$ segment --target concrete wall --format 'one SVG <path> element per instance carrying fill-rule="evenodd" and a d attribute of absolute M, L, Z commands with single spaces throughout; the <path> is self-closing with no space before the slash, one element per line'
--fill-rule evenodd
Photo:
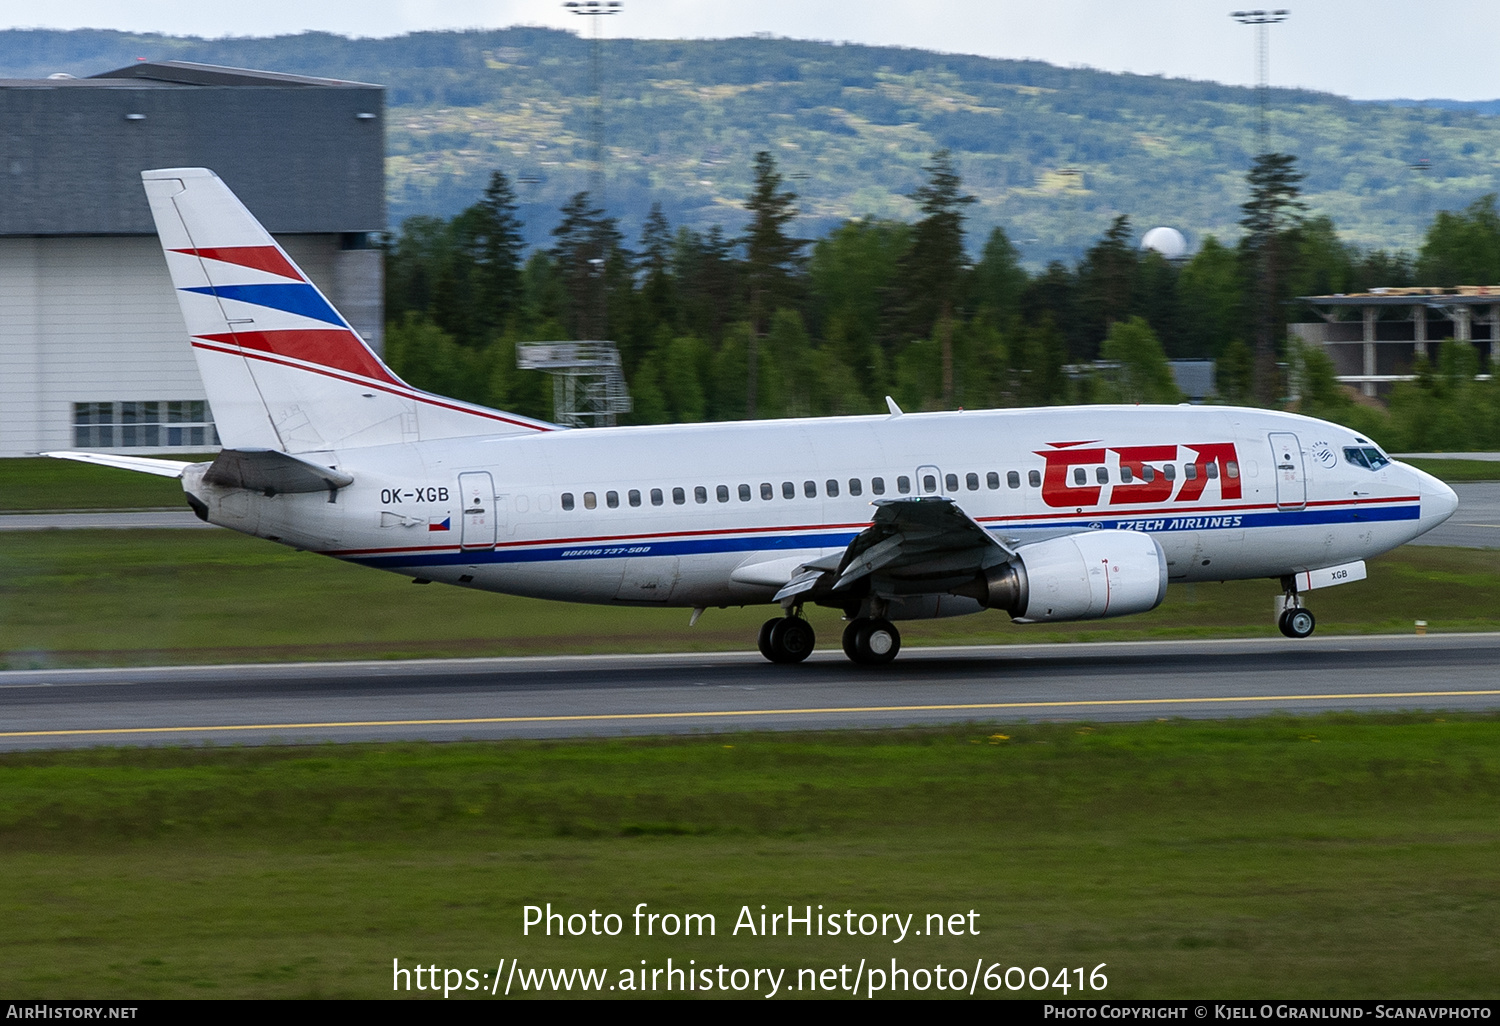
<path fill-rule="evenodd" d="M 0 237 L 0 456 L 17 456 L 49 449 L 74 447 L 73 403 L 199 400 L 206 398 L 165 263 L 156 236 L 100 236 L 96 237 Z M 277 237 L 293 259 L 368 340 L 380 342 L 381 251 L 343 249 L 341 234 Z"/>

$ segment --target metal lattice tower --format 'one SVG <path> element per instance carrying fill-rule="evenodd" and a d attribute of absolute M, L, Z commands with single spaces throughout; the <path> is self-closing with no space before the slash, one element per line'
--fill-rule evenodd
<path fill-rule="evenodd" d="M 592 136 L 592 153 L 590 190 L 597 205 L 603 206 L 604 181 L 602 152 L 603 148 L 603 101 L 601 68 L 600 19 L 604 16 L 619 14 L 622 7 L 622 0 L 569 0 L 562 5 L 574 14 L 589 17 L 591 25 L 591 89 L 593 96 L 593 106 L 591 122 Z"/>
<path fill-rule="evenodd" d="M 554 399 L 554 422 L 567 427 L 615 426 L 619 414 L 631 412 L 632 406 L 617 346 L 613 341 L 526 342 L 517 347 L 517 366 L 521 369 L 540 369 L 553 377 Z"/>
<path fill-rule="evenodd" d="M 1258 136 L 1259 153 L 1269 153 L 1268 122 L 1267 118 L 1269 70 L 1269 45 L 1268 26 L 1285 20 L 1290 12 L 1284 9 L 1270 11 L 1266 10 L 1236 11 L 1230 15 L 1239 23 L 1256 26 L 1257 62 Z"/>

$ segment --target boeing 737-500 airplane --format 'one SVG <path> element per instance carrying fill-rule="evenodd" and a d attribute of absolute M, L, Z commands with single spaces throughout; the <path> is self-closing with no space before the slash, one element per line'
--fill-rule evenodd
<path fill-rule="evenodd" d="M 1291 414 L 1226 407 L 1123 406 L 905 414 L 891 401 L 890 415 L 574 430 L 421 392 L 394 375 L 211 170 L 187 168 L 145 171 L 142 178 L 224 450 L 208 464 L 72 451 L 50 454 L 180 478 L 192 510 L 212 524 L 424 581 L 559 600 L 694 608 L 765 603 L 782 607 L 760 630 L 759 650 L 774 663 L 799 662 L 815 647 L 802 607 L 809 601 L 845 612 L 844 651 L 858 664 L 888 663 L 901 647 L 895 621 L 1000 610 L 1020 623 L 1084 620 L 1149 611 L 1162 603 L 1169 583 L 1268 577 L 1283 591 L 1279 628 L 1293 638 L 1313 633 L 1305 592 L 1364 578 L 1365 560 L 1418 537 L 1454 513 L 1456 494 L 1432 476 L 1389 459 L 1376 444 L 1341 426 Z"/>

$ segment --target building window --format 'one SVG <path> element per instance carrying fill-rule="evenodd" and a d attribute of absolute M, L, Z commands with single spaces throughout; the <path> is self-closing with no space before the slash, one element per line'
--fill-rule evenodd
<path fill-rule="evenodd" d="M 219 442 L 206 402 L 199 400 L 175 401 L 74 402 L 75 445 L 88 448 L 143 448 L 147 447 L 206 448 L 218 446 Z"/>

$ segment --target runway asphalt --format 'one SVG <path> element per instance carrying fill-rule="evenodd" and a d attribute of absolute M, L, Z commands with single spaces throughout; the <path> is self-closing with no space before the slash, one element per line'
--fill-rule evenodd
<path fill-rule="evenodd" d="M 1500 710 L 1500 634 L 1184 641 L 914 649 L 879 670 L 854 667 L 835 651 L 820 651 L 801 666 L 775 667 L 753 653 L 562 657 L 439 661 L 0 672 L 0 750 L 147 744 L 265 744 L 371 740 L 449 740 L 866 727 L 966 721 L 1071 720 L 1136 720 L 1171 717 L 1212 718 L 1341 710 Z"/>

